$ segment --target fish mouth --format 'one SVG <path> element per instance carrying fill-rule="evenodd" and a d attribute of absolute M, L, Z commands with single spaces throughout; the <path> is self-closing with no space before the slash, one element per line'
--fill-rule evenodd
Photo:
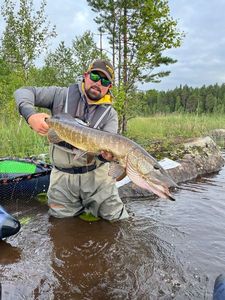
<path fill-rule="evenodd" d="M 158 182 L 159 181 L 152 181 L 147 180 L 147 183 L 148 189 L 161 198 L 168 199 L 172 201 L 175 201 L 175 199 L 171 194 L 169 190 L 168 186 Z"/>

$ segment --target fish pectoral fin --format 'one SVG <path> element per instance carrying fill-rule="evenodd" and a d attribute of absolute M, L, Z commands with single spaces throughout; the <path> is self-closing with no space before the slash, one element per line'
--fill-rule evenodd
<path fill-rule="evenodd" d="M 138 187 L 140 187 L 147 190 L 150 190 L 150 187 L 148 183 L 138 174 L 128 174 L 128 176 L 134 184 Z"/>
<path fill-rule="evenodd" d="M 144 189 L 150 190 L 149 184 L 146 181 L 138 171 L 137 173 L 137 171 L 131 163 L 130 162 L 127 166 L 127 174 L 128 176 L 134 184 Z"/>
<path fill-rule="evenodd" d="M 47 137 L 50 143 L 56 144 L 63 141 L 57 134 L 54 129 L 50 128 L 48 131 L 48 133 Z"/>
<path fill-rule="evenodd" d="M 82 157 L 87 154 L 87 151 L 85 151 L 75 148 L 73 148 L 73 153 L 74 155 L 73 160 L 76 160 Z"/>
<path fill-rule="evenodd" d="M 126 172 L 125 168 L 122 167 L 119 163 L 115 162 L 111 162 L 110 164 L 109 171 L 108 175 L 112 177 L 114 179 L 116 179 L 116 181 L 120 181 L 121 180 L 126 176 Z"/>

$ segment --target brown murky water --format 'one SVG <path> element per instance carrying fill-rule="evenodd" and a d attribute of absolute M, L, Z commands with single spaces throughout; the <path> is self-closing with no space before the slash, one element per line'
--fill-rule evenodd
<path fill-rule="evenodd" d="M 77 218 L 65 219 L 48 219 L 47 208 L 34 201 L 24 206 L 22 202 L 17 203 L 17 209 L 24 216 L 32 217 L 31 221 L 23 226 L 18 235 L 0 243 L 0 280 L 2 287 L 2 300 L 33 299 L 67 299 L 83 300 L 94 299 L 133 299 L 211 299 L 214 281 L 217 275 L 225 272 L 225 195 L 225 168 L 216 175 L 182 185 L 184 189 L 177 191 L 175 202 L 153 198 L 149 199 L 127 200 L 127 208 L 133 216 L 128 220 L 115 223 L 103 221 L 88 223 Z"/>

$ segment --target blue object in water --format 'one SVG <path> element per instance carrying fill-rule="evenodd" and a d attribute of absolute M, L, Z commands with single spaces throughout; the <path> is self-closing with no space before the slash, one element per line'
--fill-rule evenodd
<path fill-rule="evenodd" d="M 20 222 L 5 211 L 1 205 L 0 207 L 0 239 L 6 238 L 15 234 L 20 230 Z"/>
<path fill-rule="evenodd" d="M 213 300 L 224 300 L 225 298 L 225 275 L 221 274 L 216 278 L 214 285 L 213 298 Z"/>

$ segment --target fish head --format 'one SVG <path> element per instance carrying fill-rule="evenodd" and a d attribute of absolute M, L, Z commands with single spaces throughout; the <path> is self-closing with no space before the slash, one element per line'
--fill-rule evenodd
<path fill-rule="evenodd" d="M 142 171 L 142 175 L 147 184 L 151 191 L 158 195 L 158 196 L 163 198 L 167 198 L 171 200 L 174 200 L 169 190 L 170 187 L 177 187 L 177 185 L 171 177 L 156 160 L 154 160 L 152 165 L 149 161 L 143 161 L 143 160 L 139 162 L 140 170 L 141 173 Z"/>
<path fill-rule="evenodd" d="M 166 171 L 162 167 L 157 161 L 157 160 L 147 153 L 143 153 L 143 154 L 135 156 L 135 159 L 131 160 L 131 158 L 127 168 L 127 173 L 130 178 L 133 182 L 139 186 L 152 192 L 162 198 L 166 198 L 171 200 L 175 200 L 171 194 L 169 190 L 170 187 L 178 187 L 174 181 Z"/>

